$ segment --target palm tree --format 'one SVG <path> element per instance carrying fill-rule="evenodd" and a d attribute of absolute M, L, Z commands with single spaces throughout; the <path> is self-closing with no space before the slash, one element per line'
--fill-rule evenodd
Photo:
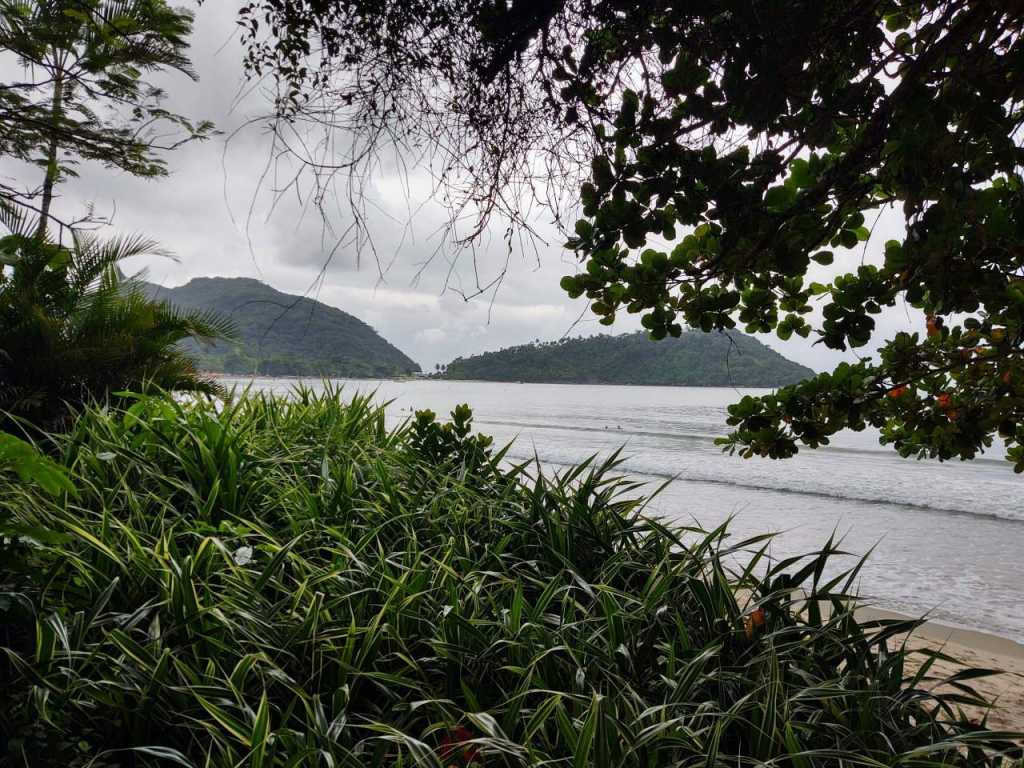
<path fill-rule="evenodd" d="M 125 277 L 118 265 L 128 257 L 162 253 L 154 242 L 138 237 L 119 237 L 104 241 L 88 233 L 74 232 L 68 248 L 39 237 L 38 220 L 9 208 L 0 210 L 0 220 L 12 233 L 0 240 L 0 262 L 4 265 L 0 280 L 0 406 L 10 427 L 11 417 L 48 429 L 59 428 L 71 412 L 83 403 L 124 390 L 143 391 L 150 388 L 213 394 L 221 391 L 215 381 L 201 375 L 179 343 L 190 338 L 205 342 L 234 335 L 232 324 L 209 312 L 185 312 L 148 296 L 140 277 Z"/>

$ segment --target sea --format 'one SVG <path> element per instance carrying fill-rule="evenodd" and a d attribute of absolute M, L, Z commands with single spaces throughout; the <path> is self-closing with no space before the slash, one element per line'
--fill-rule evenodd
<path fill-rule="evenodd" d="M 775 532 L 769 553 L 776 559 L 820 550 L 833 535 L 847 555 L 836 561 L 836 569 L 850 567 L 868 555 L 856 585 L 863 598 L 876 607 L 1024 641 L 1024 476 L 1015 474 L 999 449 L 968 462 L 905 459 L 878 443 L 876 432 L 843 433 L 825 448 L 801 450 L 796 457 L 782 461 L 725 455 L 713 440 L 726 433 L 726 407 L 744 395 L 767 392 L 749 389 L 504 383 L 427 380 L 338 380 L 344 394 L 373 392 L 380 401 L 389 401 L 388 420 L 396 425 L 426 407 L 445 417 L 458 403 L 472 406 L 476 430 L 493 436 L 497 444 L 511 443 L 511 459 L 537 459 L 553 472 L 593 456 L 604 457 L 621 448 L 621 473 L 646 482 L 649 493 L 668 483 L 650 502 L 646 512 L 677 523 L 712 529 L 727 521 L 735 539 Z M 295 379 L 225 379 L 225 384 L 288 394 L 296 384 Z"/>

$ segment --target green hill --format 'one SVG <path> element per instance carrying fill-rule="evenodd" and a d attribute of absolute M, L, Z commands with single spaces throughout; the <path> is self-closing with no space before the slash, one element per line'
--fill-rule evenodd
<path fill-rule="evenodd" d="M 796 382 L 813 375 L 813 370 L 789 360 L 755 339 L 738 332 L 716 333 L 686 332 L 679 339 L 650 340 L 645 332 L 616 336 L 605 335 L 513 347 L 455 360 L 441 372 L 440 377 L 455 379 L 564 383 L 649 385 L 775 387 Z"/>
<path fill-rule="evenodd" d="M 239 374 L 327 376 L 346 377 L 383 377 L 408 375 L 421 370 L 416 363 L 380 336 L 373 328 L 351 315 L 312 299 L 283 293 L 255 279 L 212 277 L 196 278 L 178 288 L 148 287 L 152 295 L 183 307 L 213 310 L 233 320 L 239 333 L 236 343 L 219 343 L 211 348 L 192 344 L 191 349 L 202 369 Z"/>

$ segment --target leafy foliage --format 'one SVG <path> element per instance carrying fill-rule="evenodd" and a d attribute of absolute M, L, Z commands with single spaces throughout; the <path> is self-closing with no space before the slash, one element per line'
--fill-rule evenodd
<path fill-rule="evenodd" d="M 618 336 L 596 336 L 517 346 L 452 361 L 440 375 L 445 378 L 502 381 L 651 385 L 775 387 L 796 382 L 813 375 L 813 371 L 789 360 L 752 338 L 740 333 L 716 334 L 685 333 L 678 339 L 656 344 L 643 332 Z"/>
<path fill-rule="evenodd" d="M 490 449 L 493 441 L 491 437 L 472 433 L 472 413 L 468 404 L 460 404 L 451 412 L 451 421 L 443 424 L 438 422 L 436 414 L 429 409 L 416 412 L 411 427 L 409 443 L 414 452 L 430 462 L 441 472 L 456 470 L 464 472 L 467 478 L 489 477 L 495 474 L 495 461 Z"/>
<path fill-rule="evenodd" d="M 615 119 L 597 127 L 606 148 L 594 158 L 591 180 L 582 187 L 583 218 L 569 244 L 587 262 L 587 271 L 562 281 L 571 296 L 587 295 L 603 323 L 611 323 L 620 311 L 641 312 L 654 338 L 680 334 L 684 324 L 705 330 L 742 326 L 749 332 L 775 332 L 780 338 L 815 333 L 826 347 L 839 350 L 865 346 L 875 334 L 875 315 L 902 300 L 927 316 L 927 326 L 899 333 L 881 347 L 877 360 L 849 364 L 768 397 L 746 400 L 732 408 L 730 422 L 736 429 L 724 446 L 747 455 L 790 456 L 802 445 L 817 447 L 840 429 L 874 427 L 903 455 L 972 458 L 1000 434 L 1017 471 L 1024 471 L 1024 295 L 1021 291 L 1024 194 L 1021 175 L 1022 23 L 1020 8 L 1000 3 L 888 1 L 851 8 L 847 3 L 786 3 L 735 8 L 713 3 L 649 18 L 630 43 L 656 55 L 667 66 L 645 91 L 625 90 Z M 868 217 L 880 207 L 900 206 L 907 236 L 886 242 L 883 264 L 866 263 L 823 284 L 810 281 L 812 264 L 832 264 L 835 250 L 859 248 L 870 236 Z M 616 29 L 608 33 L 619 44 L 603 51 L 624 62 L 635 56 Z M 667 250 L 644 245 L 663 238 L 676 243 Z M 811 319 L 817 296 L 822 320 Z"/>
<path fill-rule="evenodd" d="M 213 127 L 208 121 L 195 124 L 161 107 L 164 91 L 142 79 L 147 72 L 174 70 L 196 78 L 185 52 L 193 15 L 159 0 L 0 0 L 0 48 L 16 56 L 22 67 L 22 76 L 0 87 L 0 153 L 35 164 L 43 170 L 44 180 L 38 189 L 21 190 L 5 187 L 0 192 L 7 201 L 34 208 L 40 215 L 40 227 L 50 225 L 53 187 L 75 173 L 74 166 L 81 160 L 96 161 L 142 177 L 166 175 L 166 167 L 158 152 L 211 134 Z M 168 134 L 178 132 L 179 137 L 168 142 Z M 38 209 L 33 201 L 41 195 Z"/>
<path fill-rule="evenodd" d="M 26 485 L 36 485 L 44 494 L 76 496 L 76 490 L 64 468 L 41 451 L 35 445 L 9 434 L 0 432 L 0 476 L 16 476 L 19 482 Z M 25 537 L 33 540 L 53 543 L 66 542 L 66 538 L 48 529 L 11 523 L 9 512 L 0 509 L 0 573 L 10 568 L 12 563 L 6 552 L 5 540 L 14 540 L 19 537 Z M 15 568 L 22 564 L 19 559 L 14 559 Z M 1 594 L 0 601 L 5 601 Z"/>
<path fill-rule="evenodd" d="M 0 432 L 0 471 L 14 472 L 22 483 L 35 483 L 46 492 L 53 495 L 63 492 L 74 494 L 75 490 L 62 468 L 51 459 L 39 451 L 34 445 L 12 435 Z"/>
<path fill-rule="evenodd" d="M 914 622 L 857 622 L 847 592 L 859 569 L 829 577 L 833 544 L 806 558 L 771 562 L 766 538 L 733 542 L 725 530 L 672 529 L 645 517 L 635 484 L 614 477 L 615 460 L 581 465 L 552 477 L 504 464 L 472 431 L 469 410 L 460 408 L 450 429 L 427 415 L 389 432 L 382 409 L 360 396 L 343 404 L 335 391 L 320 396 L 300 388 L 289 401 L 250 395 L 219 404 L 143 397 L 125 408 L 86 410 L 70 434 L 53 437 L 80 497 L 59 499 L 18 483 L 0 482 L 0 508 L 19 522 L 68 535 L 62 543 L 15 544 L 24 565 L 6 575 L 0 679 L 0 749 L 11 762 L 41 766 L 447 766 L 576 765 L 1007 766 L 1018 747 L 961 714 L 961 705 L 982 704 L 969 685 L 983 671 L 964 671 L 937 689 L 929 654 L 913 672 L 910 652 L 892 639 Z"/>
<path fill-rule="evenodd" d="M 201 368 L 247 375 L 335 377 L 367 378 L 409 375 L 420 370 L 420 366 L 383 338 L 371 327 L 354 316 L 310 298 L 286 294 L 256 280 L 247 278 L 197 278 L 176 289 L 147 285 L 148 294 L 184 309 L 217 313 L 232 320 L 238 332 L 233 340 L 203 347 L 190 342 L 186 347 Z"/>
<path fill-rule="evenodd" d="M 10 430 L 18 420 L 53 429 L 84 403 L 129 388 L 140 390 L 153 385 L 171 390 L 213 393 L 219 391 L 213 382 L 198 375 L 192 361 L 177 345 L 188 338 L 211 340 L 232 333 L 232 326 L 212 313 L 181 311 L 147 297 L 138 281 L 123 276 L 117 266 L 124 258 L 161 252 L 152 241 L 133 237 L 103 241 L 85 233 L 74 233 L 70 248 L 39 239 L 33 219 L 8 212 L 5 218 L 13 233 L 0 240 L 0 256 L 8 267 L 0 277 L 0 409 L 6 412 L 4 426 Z"/>

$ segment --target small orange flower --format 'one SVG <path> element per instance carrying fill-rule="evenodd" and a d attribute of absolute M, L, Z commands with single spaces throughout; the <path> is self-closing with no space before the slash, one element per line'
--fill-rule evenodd
<path fill-rule="evenodd" d="M 751 614 L 744 618 L 744 630 L 747 638 L 752 639 L 757 630 L 764 627 L 766 620 L 763 608 L 756 608 Z"/>
<path fill-rule="evenodd" d="M 928 315 L 926 319 L 927 336 L 932 337 L 942 334 L 943 323 L 942 319 L 931 315 Z"/>
<path fill-rule="evenodd" d="M 948 411 L 951 407 L 951 398 L 949 394 L 944 393 L 936 396 L 936 403 L 939 409 L 944 411 Z"/>
<path fill-rule="evenodd" d="M 895 400 L 899 398 L 907 392 L 907 386 L 899 386 L 894 388 L 888 392 L 888 397 Z"/>

